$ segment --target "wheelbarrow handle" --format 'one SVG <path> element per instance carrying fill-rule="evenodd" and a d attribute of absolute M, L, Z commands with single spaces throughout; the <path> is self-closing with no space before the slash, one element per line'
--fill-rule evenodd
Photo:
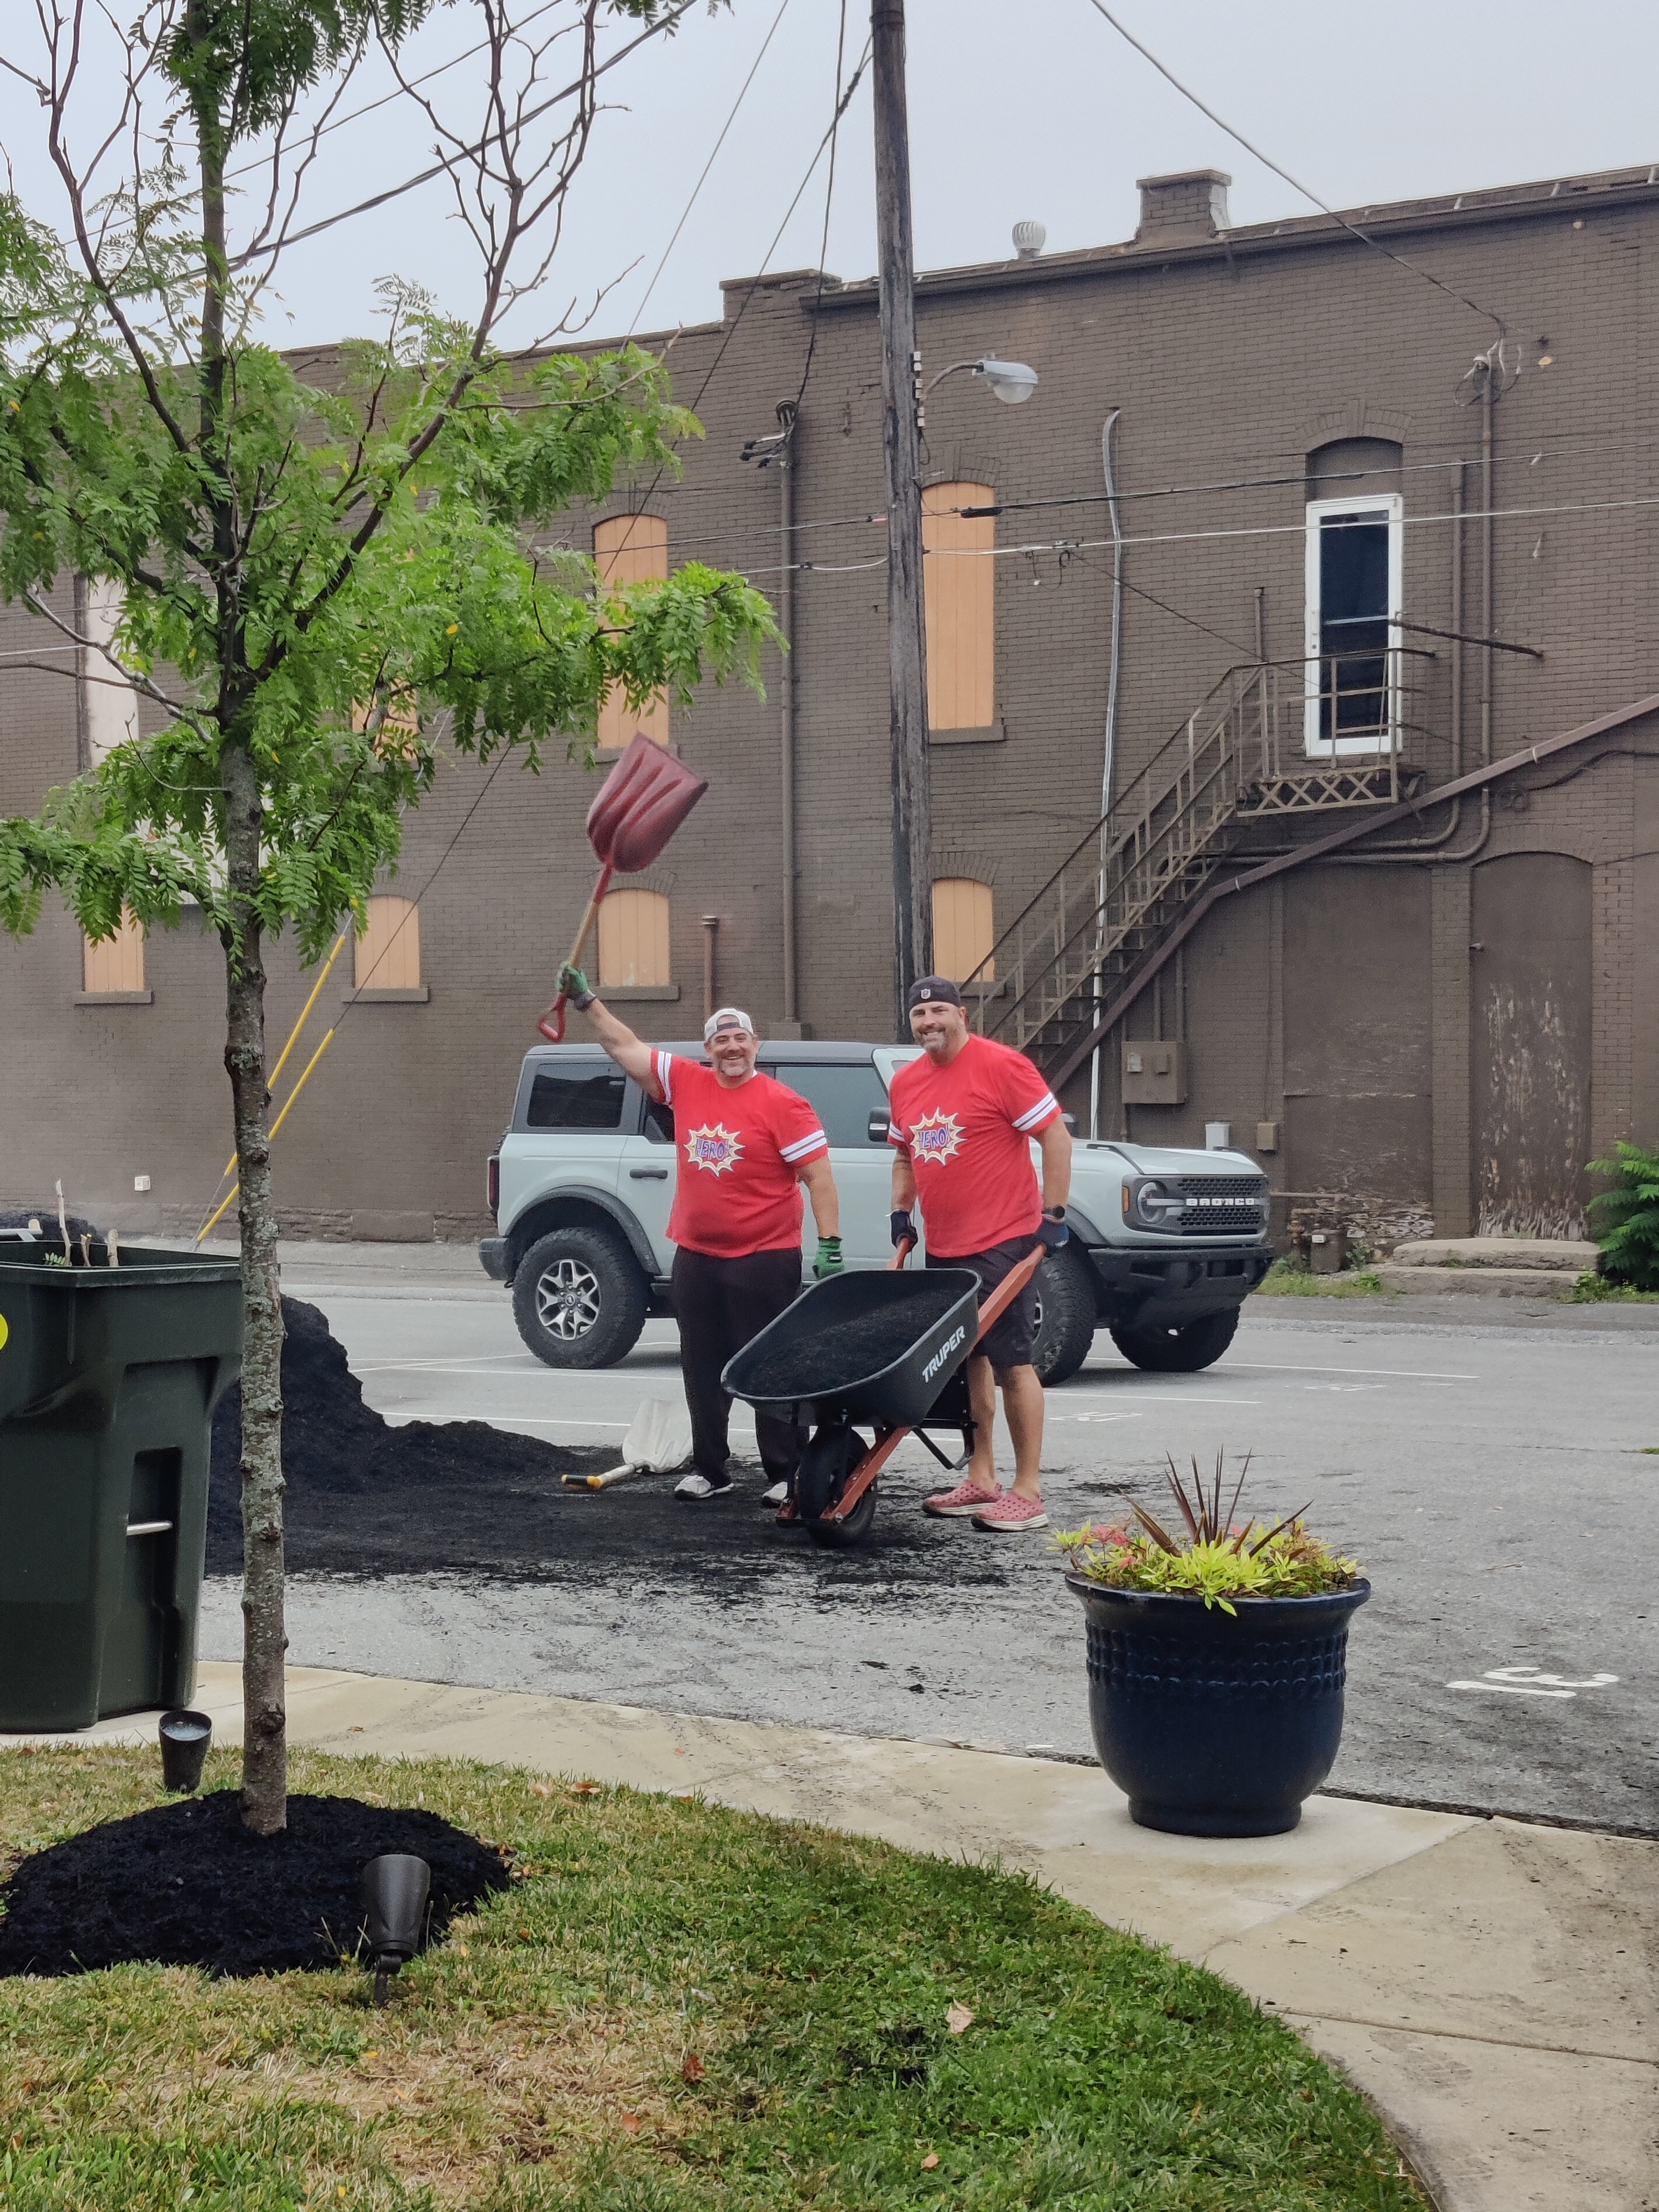
<path fill-rule="evenodd" d="M 975 1343 L 981 1341 L 990 1328 L 1030 1282 L 1045 1255 L 1045 1249 L 1041 1243 L 1008 1274 L 984 1304 L 979 1307 Z"/>
<path fill-rule="evenodd" d="M 899 1272 L 904 1268 L 910 1253 L 916 1249 L 917 1240 L 914 1236 L 907 1236 L 898 1245 L 888 1272 Z"/>
<path fill-rule="evenodd" d="M 613 869 L 609 864 L 603 866 L 566 964 L 574 967 L 578 963 L 612 878 Z M 564 1040 L 567 993 L 562 990 L 553 1003 L 538 1019 L 537 1026 L 540 1033 L 550 1042 L 557 1044 Z"/>

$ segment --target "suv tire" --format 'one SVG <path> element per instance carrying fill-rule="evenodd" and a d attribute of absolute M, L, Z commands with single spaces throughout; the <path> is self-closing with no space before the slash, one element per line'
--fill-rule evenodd
<path fill-rule="evenodd" d="M 1090 1267 L 1081 1257 L 1062 1248 L 1042 1262 L 1035 1279 L 1040 1304 L 1040 1319 L 1033 1352 L 1033 1364 L 1040 1381 L 1046 1386 L 1064 1382 L 1078 1371 L 1089 1354 L 1097 1324 L 1097 1312 Z"/>
<path fill-rule="evenodd" d="M 1234 1306 L 1178 1326 L 1158 1328 L 1113 1327 L 1109 1334 L 1121 1353 L 1139 1368 L 1156 1372 L 1195 1372 L 1218 1360 L 1231 1343 L 1238 1324 L 1240 1308 Z"/>
<path fill-rule="evenodd" d="M 524 1343 L 542 1362 L 557 1368 L 587 1369 L 613 1365 L 634 1347 L 647 1316 L 647 1286 L 635 1261 L 612 1237 L 589 1227 L 574 1226 L 557 1230 L 538 1239 L 525 1254 L 513 1278 L 513 1307 L 515 1322 Z"/>

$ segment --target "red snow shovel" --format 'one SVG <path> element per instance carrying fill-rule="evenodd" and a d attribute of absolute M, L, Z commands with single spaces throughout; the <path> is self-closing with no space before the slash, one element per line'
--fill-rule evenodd
<path fill-rule="evenodd" d="M 567 964 L 577 965 L 614 872 L 634 873 L 652 865 L 708 787 L 707 781 L 641 731 L 629 743 L 596 795 L 586 818 L 587 836 L 602 868 Z M 555 1043 L 564 1040 L 566 994 L 562 990 L 537 1024 L 541 1034 Z"/>

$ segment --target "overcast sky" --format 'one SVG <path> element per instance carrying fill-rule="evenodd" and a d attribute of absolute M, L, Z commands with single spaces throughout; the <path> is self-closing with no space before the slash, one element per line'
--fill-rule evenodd
<path fill-rule="evenodd" d="M 1650 0 L 1515 0 L 1502 12 L 1415 0 L 1360 10 L 1320 0 L 1116 0 L 1115 11 L 1199 95 L 1332 204 L 1342 206 L 1659 160 L 1659 8 Z M 1231 172 L 1236 223 L 1309 211 L 1305 202 L 1182 100 L 1084 0 L 910 0 L 909 89 L 918 262 L 924 269 L 1006 256 L 1012 222 L 1030 216 L 1047 225 L 1050 251 L 1096 245 L 1132 234 L 1139 175 L 1204 165 Z M 520 338 L 613 284 L 586 331 L 597 337 L 626 331 L 743 82 L 779 15 L 779 0 L 737 0 L 726 13 L 691 12 L 673 40 L 655 40 L 605 80 L 613 109 L 600 118 L 544 302 L 520 312 Z M 717 317 L 720 280 L 758 270 L 832 111 L 840 0 L 784 0 L 783 14 L 714 167 L 637 324 L 644 331 Z M 434 185 L 290 251 L 273 337 L 320 341 L 371 326 L 374 280 L 392 272 L 421 279 L 459 313 L 473 305 L 472 252 Z M 420 168 L 429 156 L 430 127 L 395 103 L 334 134 L 308 194 L 312 214 L 330 213 Z M 869 275 L 875 261 L 868 72 L 842 127 L 826 265 L 848 279 Z M 26 201 L 58 216 L 36 103 L 14 83 L 0 87 L 0 130 Z M 825 213 L 822 163 L 769 259 L 774 269 L 817 264 Z M 430 68 L 471 43 L 477 17 L 459 0 L 422 32 L 409 65 Z M 436 82 L 458 120 L 476 109 L 475 65 L 459 64 Z M 868 5 L 848 0 L 846 66 L 850 73 L 867 39 Z M 28 62 L 23 8 L 8 9 L 7 53 Z M 385 88 L 369 71 L 346 104 L 354 108 Z"/>

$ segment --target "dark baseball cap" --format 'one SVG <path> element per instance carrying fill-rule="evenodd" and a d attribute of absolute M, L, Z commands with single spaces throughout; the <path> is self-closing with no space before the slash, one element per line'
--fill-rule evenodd
<path fill-rule="evenodd" d="M 960 990 L 955 982 L 939 975 L 929 975 L 919 979 L 911 986 L 907 1000 L 908 1008 L 912 1011 L 921 1003 L 930 1000 L 945 1002 L 960 1008 L 964 1005 Z"/>

